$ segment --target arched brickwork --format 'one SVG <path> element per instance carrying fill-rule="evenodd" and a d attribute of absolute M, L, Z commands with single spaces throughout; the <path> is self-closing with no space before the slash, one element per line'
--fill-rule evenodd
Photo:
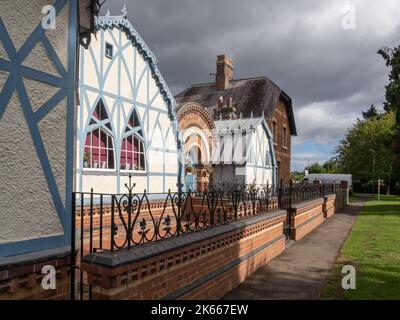
<path fill-rule="evenodd" d="M 211 154 L 213 145 L 212 140 L 212 131 L 215 130 L 215 125 L 213 119 L 203 106 L 197 103 L 191 102 L 193 103 L 186 103 L 180 107 L 177 113 L 177 117 L 179 122 L 179 126 L 182 137 L 182 139 L 185 143 L 184 148 L 185 160 L 189 151 L 193 146 L 197 146 L 201 151 L 201 164 L 209 164 L 211 161 Z M 207 185 L 209 180 L 209 173 L 203 170 L 198 172 L 197 176 L 198 178 L 198 189 L 201 189 Z"/>
<path fill-rule="evenodd" d="M 177 114 L 179 125 L 180 131 L 188 128 L 191 126 L 197 126 L 203 129 L 207 129 L 211 130 L 215 129 L 214 121 L 210 115 L 203 106 L 197 103 L 194 102 L 190 103 L 186 103 L 180 107 Z"/>
<path fill-rule="evenodd" d="M 203 154 L 202 161 L 209 162 L 212 148 L 212 141 L 211 134 L 215 127 L 214 121 L 206 109 L 199 104 L 194 102 L 192 103 L 186 103 L 180 107 L 177 113 L 179 124 L 179 128 L 185 142 L 185 152 L 188 152 L 195 141 L 198 144 Z M 191 138 L 188 140 L 189 135 Z"/>

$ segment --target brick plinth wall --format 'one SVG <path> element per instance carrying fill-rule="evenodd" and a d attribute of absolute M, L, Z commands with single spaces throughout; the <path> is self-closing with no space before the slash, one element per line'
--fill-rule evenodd
<path fill-rule="evenodd" d="M 349 200 L 349 190 L 348 186 L 347 181 L 345 181 L 341 183 L 340 187 L 336 187 L 335 211 L 336 212 L 347 205 Z"/>
<path fill-rule="evenodd" d="M 325 197 L 324 201 L 323 208 L 324 217 L 327 219 L 331 218 L 334 215 L 335 211 L 335 204 L 336 196 L 337 195 L 333 194 Z"/>
<path fill-rule="evenodd" d="M 281 253 L 285 247 L 285 238 L 283 232 L 283 224 L 286 218 L 286 211 L 278 210 L 273 212 L 252 217 L 248 219 L 185 235 L 181 237 L 169 239 L 153 243 L 149 243 L 126 250 L 115 252 L 100 252 L 91 254 L 85 257 L 82 262 L 82 268 L 87 272 L 89 284 L 93 285 L 93 299 L 123 299 L 218 299 L 242 282 L 249 275 Z"/>
<path fill-rule="evenodd" d="M 323 207 L 324 201 L 323 197 L 319 199 L 313 200 L 300 203 L 292 206 L 291 219 L 292 219 L 291 224 L 291 235 L 292 239 L 296 241 L 299 240 L 309 233 L 321 224 L 324 220 Z"/>
<path fill-rule="evenodd" d="M 36 300 L 59 299 L 69 299 L 70 295 L 70 247 L 66 248 L 56 249 L 10 257 L 0 258 L 0 300 L 19 300 L 23 299 Z M 44 290 L 41 284 L 45 274 L 42 274 L 42 268 L 46 265 L 51 265 L 55 267 L 56 271 L 56 290 Z"/>

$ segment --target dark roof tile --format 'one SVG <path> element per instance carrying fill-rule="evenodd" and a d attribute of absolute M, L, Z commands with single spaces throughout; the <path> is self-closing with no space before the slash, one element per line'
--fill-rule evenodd
<path fill-rule="evenodd" d="M 217 89 L 214 83 L 210 83 L 194 85 L 178 94 L 175 98 L 177 103 L 181 105 L 188 102 L 196 102 L 205 107 L 212 117 L 214 115 L 214 111 L 218 106 L 218 100 L 222 95 L 225 101 L 229 98 L 233 98 L 233 105 L 237 108 L 237 112 L 241 113 L 244 117 L 248 116 L 252 113 L 255 116 L 261 116 L 263 112 L 267 118 L 271 118 L 277 104 L 279 98 L 282 98 L 286 105 L 292 134 L 297 135 L 294 119 L 291 100 L 289 96 L 285 93 L 274 83 L 266 77 L 253 78 L 236 80 L 230 81 L 229 87 L 223 91 Z"/>

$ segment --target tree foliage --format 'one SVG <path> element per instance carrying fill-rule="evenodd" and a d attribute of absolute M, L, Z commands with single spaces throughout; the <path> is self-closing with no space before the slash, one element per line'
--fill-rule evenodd
<path fill-rule="evenodd" d="M 316 162 L 305 168 L 307 169 L 309 174 L 331 174 L 342 173 L 342 170 L 339 165 L 338 161 L 334 158 L 332 158 L 324 163 L 320 163 Z"/>
<path fill-rule="evenodd" d="M 390 68 L 389 79 L 389 83 L 386 87 L 386 101 L 384 102 L 384 106 L 386 111 L 393 111 L 397 113 L 397 124 L 400 123 L 400 64 L 400 46 L 393 49 L 386 47 L 379 50 L 378 53 L 383 57 L 386 62 L 386 65 Z"/>
<path fill-rule="evenodd" d="M 375 105 L 371 105 L 369 109 L 366 111 L 362 112 L 363 118 L 366 120 L 378 117 L 382 114 L 378 111 L 378 110 Z"/>
<path fill-rule="evenodd" d="M 301 181 L 304 177 L 305 176 L 304 172 L 303 172 L 296 171 L 291 173 L 290 179 L 296 182 L 297 182 Z"/>
<path fill-rule="evenodd" d="M 395 122 L 395 112 L 387 112 L 378 117 L 374 117 L 370 119 L 358 119 L 354 125 L 348 131 L 344 139 L 340 141 L 339 145 L 336 147 L 335 152 L 340 165 L 344 170 L 353 175 L 353 179 L 367 182 L 373 179 L 373 149 L 375 152 L 375 175 L 376 179 L 384 179 L 387 184 L 393 181 L 394 175 L 395 153 L 393 146 L 396 137 Z"/>
<path fill-rule="evenodd" d="M 389 48 L 382 48 L 377 52 L 385 59 L 386 65 L 390 68 L 389 79 L 389 83 L 386 87 L 386 101 L 384 102 L 384 106 L 386 111 L 392 111 L 396 113 L 396 133 L 395 142 L 393 145 L 394 151 L 396 155 L 395 168 L 396 171 L 400 171 L 400 46 L 393 49 Z"/>

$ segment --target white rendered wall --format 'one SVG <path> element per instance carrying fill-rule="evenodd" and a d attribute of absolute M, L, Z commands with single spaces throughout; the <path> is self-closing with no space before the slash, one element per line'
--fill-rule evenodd
<path fill-rule="evenodd" d="M 271 154 L 268 137 L 261 123 L 256 128 L 255 134 L 254 132 L 250 143 L 251 152 L 247 155 L 246 178 L 247 183 L 263 184 L 272 183 L 272 163 Z M 267 161 L 267 156 L 270 157 L 269 164 Z"/>
<path fill-rule="evenodd" d="M 24 97 L 19 95 L 15 88 L 4 112 L 0 118 L 1 151 L 0 156 L 0 244 L 57 236 L 64 234 L 60 220 L 46 180 L 43 167 L 39 159 L 32 135 L 32 130 L 29 128 L 21 101 Z M 56 186 L 53 186 L 53 193 L 59 196 L 61 206 L 65 206 L 66 164 L 66 151 L 67 98 L 63 98 L 43 119 L 37 122 L 29 115 L 30 119 L 38 129 L 38 135 L 35 140 L 43 144 L 50 166 L 48 175 L 54 176 Z M 42 24 L 42 6 L 55 4 L 50 0 L 21 1 L 21 0 L 5 1 L 0 2 L 0 16 L 6 28 L 17 53 L 38 25 Z M 67 53 L 69 4 L 67 2 L 56 18 L 56 29 L 45 30 L 45 34 L 54 49 L 64 68 L 68 71 L 68 55 Z M 60 89 L 44 82 L 23 77 L 23 85 L 27 95 L 29 106 L 34 113 Z M 33 48 L 22 62 L 22 65 L 37 70 L 52 76 L 61 77 L 41 42 L 37 42 Z M 3 94 L 4 86 L 10 74 L 0 69 L 0 94 Z M 11 60 L 0 41 L 0 58 L 7 61 Z"/>
<path fill-rule="evenodd" d="M 244 175 L 246 184 L 252 184 L 254 183 L 259 185 L 272 184 L 273 182 L 273 154 L 270 148 L 268 136 L 261 121 L 256 127 L 254 132 L 248 132 L 246 138 L 243 142 L 245 144 L 246 156 L 246 160 L 244 164 L 238 164 L 234 166 L 231 162 L 224 164 L 217 165 L 214 172 L 214 182 L 218 182 L 220 180 L 225 183 L 245 182 L 241 179 Z M 242 152 L 242 146 L 237 142 L 241 141 L 238 139 L 233 142 L 225 143 L 223 155 L 227 160 L 232 153 L 233 146 L 235 146 L 235 152 Z M 267 156 L 270 159 L 267 161 Z M 215 152 L 214 154 L 214 161 L 215 159 Z M 219 141 L 218 137 L 216 140 Z"/>

